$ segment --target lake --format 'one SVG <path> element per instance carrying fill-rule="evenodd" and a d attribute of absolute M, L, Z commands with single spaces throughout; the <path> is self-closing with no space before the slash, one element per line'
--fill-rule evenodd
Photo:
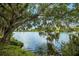
<path fill-rule="evenodd" d="M 48 37 L 44 36 L 40 36 L 39 33 L 40 32 L 14 32 L 13 37 L 15 37 L 17 40 L 23 42 L 21 43 L 25 43 L 24 44 L 23 48 L 26 49 L 31 50 L 35 50 L 36 48 L 37 47 L 41 45 L 42 44 L 46 44 L 47 43 L 47 39 L 46 38 Z M 61 47 L 62 42 L 65 43 L 67 43 L 69 40 L 69 33 L 63 32 L 62 31 L 59 35 L 59 38 L 57 42 L 54 38 L 53 42 L 54 46 L 58 49 L 62 48 Z"/>

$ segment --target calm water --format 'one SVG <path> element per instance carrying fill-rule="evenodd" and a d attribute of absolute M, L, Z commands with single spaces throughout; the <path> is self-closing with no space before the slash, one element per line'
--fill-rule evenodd
<path fill-rule="evenodd" d="M 46 44 L 47 43 L 46 36 L 40 36 L 38 32 L 14 32 L 13 38 L 14 37 L 19 41 L 23 42 L 24 44 L 23 48 L 26 49 L 36 50 L 34 49 L 42 44 Z M 64 42 L 62 43 L 67 43 L 69 40 L 69 34 L 65 32 L 63 32 L 59 34 L 59 40 L 57 41 L 53 40 L 53 44 L 54 44 L 56 48 L 61 48 L 61 43 Z"/>

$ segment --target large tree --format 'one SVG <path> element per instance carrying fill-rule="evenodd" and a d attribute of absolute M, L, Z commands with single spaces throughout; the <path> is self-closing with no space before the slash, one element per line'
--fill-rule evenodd
<path fill-rule="evenodd" d="M 0 40 L 1 42 L 5 42 L 8 41 L 10 36 L 11 36 L 12 32 L 17 31 L 37 31 L 41 32 L 39 31 L 48 32 L 46 33 L 54 31 L 58 33 L 58 32 L 63 31 L 69 31 L 70 29 L 72 30 L 74 29 L 70 28 L 69 24 L 72 22 L 78 23 L 79 22 L 78 18 L 79 20 L 79 12 L 78 14 L 79 10 L 79 4 L 53 4 L 55 3 L 51 4 L 52 3 L 48 4 L 13 4 L 15 3 L 11 4 L 2 4 L 4 3 L 0 4 Z"/>
<path fill-rule="evenodd" d="M 5 42 L 9 40 L 9 38 L 14 30 L 15 31 L 18 27 L 22 25 L 22 27 L 24 26 L 22 24 L 24 24 L 25 22 L 26 28 L 28 26 L 29 29 L 30 25 L 32 22 L 30 24 L 29 21 L 34 21 L 34 19 L 38 18 L 38 16 L 40 16 L 41 13 L 42 13 L 42 11 L 44 11 L 45 8 L 47 8 L 48 4 L 47 4 L 44 6 L 45 8 L 43 8 L 41 10 L 38 10 L 38 6 L 39 4 L 0 4 L 0 40 L 1 42 Z M 21 28 L 21 29 L 24 29 L 24 28 Z M 41 10 L 43 10 L 41 11 Z M 20 30 L 20 29 L 19 29 Z"/>
<path fill-rule="evenodd" d="M 60 3 L 56 4 L 57 3 L 50 4 L 52 3 L 46 4 L 14 4 L 16 3 L 10 4 L 4 4 L 6 3 L 2 4 L 4 3 L 0 4 L 0 42 L 5 42 L 9 41 L 10 38 L 12 34 L 12 32 L 17 31 L 33 31 L 42 32 L 44 35 L 44 33 L 48 36 L 47 40 L 48 38 L 47 42 L 48 40 L 47 46 L 48 44 L 48 53 L 49 55 L 53 55 L 53 53 L 51 51 L 55 52 L 53 47 L 51 46 L 53 45 L 48 42 L 52 42 L 53 39 L 57 39 L 55 36 L 59 37 L 59 32 L 64 31 L 72 31 L 70 30 L 74 31 L 76 29 L 70 27 L 70 23 L 79 23 L 79 4 L 64 4 L 66 3 L 62 4 L 61 3 L 59 4 Z M 56 32 L 56 35 L 51 35 L 51 32 Z M 77 29 L 78 32 L 79 30 L 79 28 L 75 28 Z"/>

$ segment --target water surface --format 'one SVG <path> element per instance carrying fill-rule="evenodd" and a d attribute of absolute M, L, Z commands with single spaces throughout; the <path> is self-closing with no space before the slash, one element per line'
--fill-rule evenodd
<path fill-rule="evenodd" d="M 44 37 L 39 35 L 39 32 L 14 32 L 13 38 L 14 36 L 17 40 L 23 42 L 21 43 L 25 43 L 24 44 L 23 48 L 26 49 L 35 50 L 36 48 L 37 47 L 41 45 L 42 44 L 46 44 L 47 43 L 46 36 Z M 59 37 L 58 41 L 54 40 L 53 39 L 53 44 L 54 44 L 56 48 L 61 48 L 62 41 L 63 43 L 67 43 L 69 40 L 69 34 L 65 32 L 61 32 L 59 35 Z"/>

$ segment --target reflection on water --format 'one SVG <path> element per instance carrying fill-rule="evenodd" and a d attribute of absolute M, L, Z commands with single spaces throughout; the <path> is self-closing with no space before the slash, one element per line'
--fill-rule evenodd
<path fill-rule="evenodd" d="M 69 41 L 69 33 L 63 32 L 59 34 L 59 38 L 58 41 L 54 40 L 54 44 L 57 49 L 60 49 L 63 42 L 64 43 L 68 43 Z"/>
<path fill-rule="evenodd" d="M 46 37 L 40 37 L 38 32 L 14 32 L 13 38 L 14 37 L 18 40 L 24 43 L 24 47 L 22 48 L 28 49 L 32 49 L 33 50 L 38 46 L 41 44 L 48 42 L 46 41 Z"/>
<path fill-rule="evenodd" d="M 13 38 L 14 37 L 18 40 L 24 43 L 23 49 L 24 47 L 24 49 L 28 49 L 35 50 L 36 48 L 36 47 L 40 46 L 42 44 L 46 44 L 47 42 L 46 38 L 48 38 L 46 36 L 42 37 L 44 36 L 40 36 L 38 32 L 14 32 Z M 61 47 L 62 42 L 65 43 L 67 43 L 69 40 L 69 34 L 65 32 L 61 32 L 59 35 L 59 37 L 58 41 L 54 40 L 53 41 L 54 46 L 58 49 L 62 48 Z"/>

